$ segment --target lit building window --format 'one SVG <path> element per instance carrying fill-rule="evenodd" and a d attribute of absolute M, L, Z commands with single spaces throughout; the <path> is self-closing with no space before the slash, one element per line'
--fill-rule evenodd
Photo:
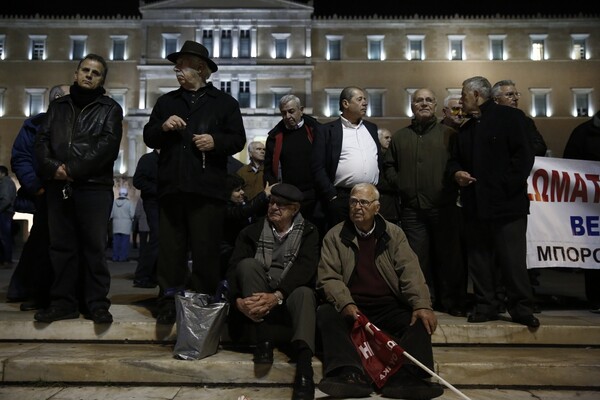
<path fill-rule="evenodd" d="M 341 46 L 342 36 L 332 35 L 326 35 L 327 42 L 326 59 L 329 60 L 341 60 Z"/>
<path fill-rule="evenodd" d="M 551 89 L 547 88 L 531 88 L 530 91 L 532 98 L 532 106 L 531 115 L 534 117 L 548 117 L 552 116 L 552 111 L 550 105 L 550 95 Z"/>
<path fill-rule="evenodd" d="M 44 111 L 44 100 L 46 92 L 46 88 L 28 88 L 25 89 L 27 96 L 27 103 L 26 107 L 25 114 L 28 117 L 36 115 Z"/>
<path fill-rule="evenodd" d="M 490 52 L 489 56 L 490 60 L 506 60 L 505 49 L 505 43 L 506 35 L 488 35 L 489 40 Z"/>
<path fill-rule="evenodd" d="M 114 100 L 122 107 L 124 116 L 125 115 L 127 115 L 127 109 L 126 96 L 128 89 L 124 88 L 113 88 L 108 90 L 110 97 Z"/>
<path fill-rule="evenodd" d="M 112 49 L 110 59 L 114 61 L 120 61 L 127 59 L 126 47 L 127 37 L 128 36 L 120 35 L 118 36 L 111 36 L 112 44 Z"/>
<path fill-rule="evenodd" d="M 448 35 L 449 43 L 449 60 L 464 60 L 464 50 L 463 48 L 465 35 Z"/>
<path fill-rule="evenodd" d="M 46 60 L 46 36 L 34 35 L 30 35 L 30 60 Z"/>
<path fill-rule="evenodd" d="M 407 60 L 425 60 L 424 47 L 423 47 L 425 35 L 407 35 L 408 43 L 408 49 Z"/>
<path fill-rule="evenodd" d="M 544 60 L 549 56 L 546 53 L 545 45 L 545 41 L 548 35 L 530 35 L 531 41 L 531 60 L 539 61 Z"/>
<path fill-rule="evenodd" d="M 179 50 L 179 43 L 180 33 L 162 33 L 163 42 L 163 46 L 162 57 L 165 58 L 169 55 Z"/>
<path fill-rule="evenodd" d="M 86 49 L 87 35 L 70 35 L 71 41 L 71 60 L 81 60 L 85 57 L 86 53 Z"/>
<path fill-rule="evenodd" d="M 368 60 L 384 60 L 385 56 L 383 46 L 383 42 L 384 36 L 378 35 L 371 35 L 367 36 L 368 44 Z"/>
<path fill-rule="evenodd" d="M 284 34 L 273 34 L 274 43 L 273 48 L 272 58 L 279 59 L 286 59 L 290 58 L 290 54 L 289 43 L 290 34 L 288 32 Z"/>
<path fill-rule="evenodd" d="M 572 52 L 571 56 L 573 60 L 585 60 L 589 58 L 589 55 L 587 51 L 587 42 L 589 35 L 587 34 L 572 34 Z"/>
<path fill-rule="evenodd" d="M 232 58 L 232 31 L 229 29 L 222 29 L 221 32 L 220 55 L 221 58 Z"/>
<path fill-rule="evenodd" d="M 573 103 L 574 105 L 572 115 L 576 117 L 586 117 L 590 116 L 594 114 L 594 110 L 592 110 L 591 101 L 592 88 L 572 88 L 573 96 Z"/>
<path fill-rule="evenodd" d="M 367 117 L 383 117 L 383 101 L 385 89 L 366 89 L 367 94 L 368 98 L 368 104 Z"/>

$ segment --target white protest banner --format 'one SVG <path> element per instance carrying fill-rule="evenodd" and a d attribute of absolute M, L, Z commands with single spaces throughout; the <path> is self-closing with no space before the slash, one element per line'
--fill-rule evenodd
<path fill-rule="evenodd" d="M 600 162 L 540 157 L 536 157 L 534 166 L 528 179 L 528 194 L 531 202 L 527 233 L 528 251 L 527 258 L 528 268 L 549 267 L 563 267 L 600 269 Z"/>

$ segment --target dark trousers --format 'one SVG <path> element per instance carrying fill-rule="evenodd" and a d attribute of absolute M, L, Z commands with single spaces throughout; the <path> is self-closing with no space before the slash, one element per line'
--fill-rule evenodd
<path fill-rule="evenodd" d="M 466 230 L 468 250 L 468 263 L 469 273 L 472 279 L 476 305 L 474 312 L 489 315 L 496 315 L 498 307 L 498 301 L 496 297 L 496 282 L 494 268 L 501 268 L 501 272 L 504 282 L 508 299 L 507 310 L 513 318 L 527 316 L 532 314 L 533 296 L 526 265 L 527 242 L 526 244 L 527 216 L 509 219 L 486 220 L 470 219 L 466 221 Z"/>
<path fill-rule="evenodd" d="M 302 342 L 308 346 L 314 355 L 315 349 L 316 323 L 316 296 L 313 289 L 305 286 L 300 286 L 293 290 L 287 297 L 283 305 L 275 308 L 265 317 L 263 322 L 255 324 L 257 341 L 272 341 L 275 326 L 279 324 L 292 325 L 292 343 Z M 275 290 L 270 284 L 267 274 L 261 263 L 251 257 L 240 261 L 235 270 L 237 284 L 241 289 L 241 297 L 248 297 L 254 293 L 263 292 L 269 293 Z"/>
<path fill-rule="evenodd" d="M 107 267 L 105 251 L 107 242 L 108 222 L 113 202 L 113 192 L 111 187 L 95 190 L 85 189 L 74 186 L 71 196 L 67 199 L 63 199 L 62 191 L 65 181 L 52 181 L 46 188 L 48 211 L 48 221 L 50 240 L 50 253 L 54 274 L 54 278 L 51 290 L 51 305 L 73 311 L 78 310 L 78 302 L 83 308 L 82 313 L 91 312 L 99 308 L 110 308 L 108 296 L 110 285 L 110 273 Z"/>
<path fill-rule="evenodd" d="M 350 189 L 342 188 L 337 188 L 337 198 L 328 202 L 326 205 L 327 230 L 331 229 L 335 225 L 347 219 L 349 215 L 349 207 Z"/>
<path fill-rule="evenodd" d="M 49 246 L 50 240 L 48 226 L 48 214 L 46 200 L 46 194 L 36 197 L 36 211 L 33 215 L 33 222 L 27 239 L 23 246 L 20 258 L 11 278 L 7 296 L 18 298 L 27 298 L 41 305 L 47 305 L 49 302 L 50 290 L 53 278 L 53 274 L 49 251 Z"/>
<path fill-rule="evenodd" d="M 159 245 L 159 207 L 158 200 L 148 198 L 143 200 L 143 205 L 149 227 L 148 238 L 146 242 L 144 232 L 140 232 L 140 245 L 138 262 L 134 276 L 134 280 L 145 281 L 143 280 L 154 281 L 158 280 L 156 276 Z"/>
<path fill-rule="evenodd" d="M 462 261 L 460 242 L 460 214 L 458 209 L 453 203 L 443 207 L 420 210 L 408 207 L 404 207 L 401 212 L 401 226 L 413 251 L 417 254 L 419 262 L 429 288 L 432 302 L 437 309 L 448 310 L 454 307 L 462 307 L 466 303 L 467 293 L 467 272 Z"/>
<path fill-rule="evenodd" d="M 401 304 L 392 304 L 372 306 L 356 304 L 360 310 L 373 324 L 393 338 L 400 347 L 429 368 L 433 370 L 433 355 L 430 335 L 426 331 L 424 326 L 419 319 L 414 325 L 410 326 L 412 311 Z M 363 371 L 362 363 L 355 347 L 350 338 L 353 321 L 347 321 L 335 309 L 331 304 L 321 304 L 317 310 L 317 325 L 321 335 L 323 348 L 323 361 L 324 375 L 328 376 L 337 369 L 344 367 L 353 367 Z M 423 378 L 429 378 L 428 374 L 408 360 L 404 360 L 403 368 L 407 368 L 414 374 Z"/>
<path fill-rule="evenodd" d="M 0 214 L 0 262 L 12 263 L 13 243 L 12 227 L 14 212 L 10 211 L 2 211 Z"/>
<path fill-rule="evenodd" d="M 208 198 L 198 194 L 188 193 L 179 193 L 162 196 L 160 200 L 159 230 L 160 234 L 157 274 L 161 291 L 160 306 L 166 303 L 174 304 L 174 295 L 178 290 L 189 289 L 201 293 L 214 294 L 217 288 L 220 277 L 219 248 L 223 234 L 223 225 L 226 205 L 224 201 Z M 192 262 L 191 275 L 188 266 L 188 250 L 191 250 Z"/>

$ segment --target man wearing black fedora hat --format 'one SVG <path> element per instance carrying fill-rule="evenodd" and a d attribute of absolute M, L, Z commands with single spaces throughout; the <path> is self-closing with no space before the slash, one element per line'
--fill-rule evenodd
<path fill-rule="evenodd" d="M 208 80 L 219 67 L 210 59 L 208 51 L 202 44 L 192 41 L 186 41 L 180 51 L 168 55 L 167 59 L 175 64 L 174 69 L 180 88 L 159 97 L 144 128 L 144 142 L 149 148 L 160 149 L 158 165 L 158 190 L 160 213 L 159 229 L 160 233 L 157 275 L 160 288 L 157 323 L 164 324 L 173 324 L 176 318 L 174 296 L 186 289 L 211 294 L 215 292 L 219 281 L 219 245 L 221 241 L 226 204 L 229 195 L 225 186 L 228 156 L 238 153 L 244 148 L 246 137 L 238 102 L 232 97 L 214 87 Z M 188 269 L 188 250 L 191 250 L 193 266 L 190 275 Z"/>
<path fill-rule="evenodd" d="M 273 185 L 266 217 L 260 219 L 240 232 L 230 259 L 228 278 L 230 286 L 230 300 L 233 305 L 231 319 L 238 317 L 255 328 L 256 344 L 254 355 L 254 364 L 271 364 L 273 360 L 273 344 L 278 326 L 284 325 L 292 328 L 291 341 L 296 358 L 296 373 L 293 388 L 292 400 L 314 399 L 315 390 L 311 360 L 315 350 L 316 310 L 315 280 L 319 255 L 319 235 L 316 227 L 302 216 L 300 210 L 303 194 L 297 187 L 284 183 Z"/>

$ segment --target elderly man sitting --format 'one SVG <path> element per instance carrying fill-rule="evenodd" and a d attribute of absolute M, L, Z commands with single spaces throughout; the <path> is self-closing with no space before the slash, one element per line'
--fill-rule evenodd
<path fill-rule="evenodd" d="M 230 286 L 231 304 L 254 324 L 257 344 L 254 354 L 254 362 L 258 364 L 271 364 L 273 360 L 274 325 L 285 323 L 292 325 L 293 334 L 291 341 L 297 356 L 296 376 L 294 382 L 292 399 L 314 399 L 314 389 L 312 358 L 315 350 L 316 300 L 314 289 L 319 254 L 318 249 L 319 234 L 315 226 L 304 218 L 299 211 L 303 196 L 301 191 L 293 185 L 281 183 L 272 187 L 270 200 L 266 217 L 243 229 L 238 236 L 229 264 L 228 279 Z"/>
<path fill-rule="evenodd" d="M 318 270 L 317 289 L 326 302 L 318 307 L 317 318 L 323 344 L 325 378 L 319 384 L 319 390 L 335 398 L 353 398 L 368 397 L 372 391 L 372 384 L 364 373 L 360 358 L 350 338 L 350 332 L 354 321 L 361 313 L 380 329 L 386 332 L 403 348 L 430 369 L 434 368 L 431 337 L 437 326 L 437 319 L 432 310 L 428 289 L 416 255 L 411 249 L 404 233 L 400 227 L 387 221 L 379 213 L 379 192 L 373 184 L 359 183 L 352 188 L 349 199 L 349 218 L 333 227 L 324 238 Z M 388 380 L 381 390 L 382 397 L 419 400 L 440 397 L 443 393 L 441 386 L 427 381 L 428 374 L 407 360 L 403 360 L 404 364 L 400 370 Z"/>

